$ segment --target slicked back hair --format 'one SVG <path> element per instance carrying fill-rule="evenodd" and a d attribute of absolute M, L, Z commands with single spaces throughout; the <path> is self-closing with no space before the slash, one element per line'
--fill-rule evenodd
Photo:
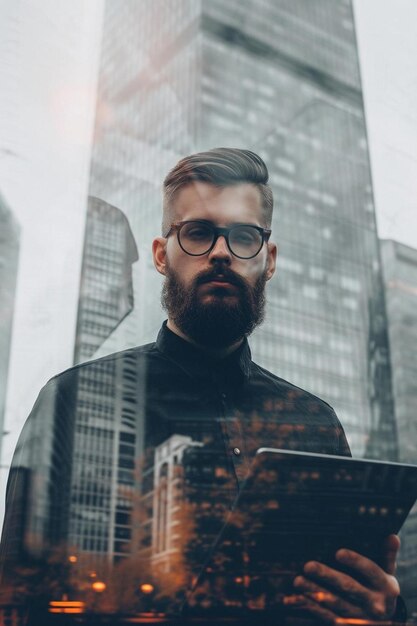
<path fill-rule="evenodd" d="M 259 189 L 262 205 L 264 227 L 270 228 L 273 208 L 273 194 L 268 182 L 269 174 L 264 161 L 254 152 L 247 150 L 232 148 L 217 148 L 211 150 L 194 154 L 180 160 L 165 178 L 163 188 L 164 194 L 162 232 L 165 237 L 175 219 L 173 204 L 176 196 L 181 189 L 194 182 L 199 181 L 208 183 L 218 187 L 224 187 L 246 183 L 252 184 Z"/>

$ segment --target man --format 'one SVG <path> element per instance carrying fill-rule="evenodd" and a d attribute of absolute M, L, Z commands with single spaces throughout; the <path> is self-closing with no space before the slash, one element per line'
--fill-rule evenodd
<path fill-rule="evenodd" d="M 139 534 L 133 544 L 143 559 L 149 549 L 150 560 L 140 566 L 147 571 L 150 562 L 167 573 L 162 584 L 168 585 L 169 560 L 184 536 L 190 520 L 184 516 L 182 534 L 169 508 L 181 484 L 183 504 L 186 482 L 178 482 L 178 465 L 188 476 L 199 472 L 201 489 L 210 489 L 219 476 L 227 488 L 217 486 L 209 498 L 217 500 L 222 519 L 247 474 L 255 451 L 263 445 L 339 455 L 350 455 L 343 429 L 330 405 L 261 368 L 251 360 L 247 337 L 263 319 L 265 285 L 275 272 L 277 248 L 269 239 L 273 204 L 266 165 L 251 151 L 223 148 L 192 155 L 180 161 L 164 180 L 163 235 L 152 242 L 155 269 L 166 277 L 161 301 L 169 314 L 156 342 L 73 368 L 50 381 L 39 397 L 20 439 L 8 490 L 8 520 L 4 531 L 18 543 L 22 533 L 21 551 L 37 551 L 42 543 L 75 545 L 82 550 L 119 552 L 120 546 L 105 547 L 110 525 L 116 526 L 116 539 L 136 525 L 128 521 L 136 508 L 120 496 L 121 484 L 132 486 L 132 450 L 140 473 Z M 399 539 L 392 535 L 386 540 L 384 567 L 344 548 L 335 555 L 341 570 L 316 562 L 307 563 L 293 582 L 304 608 L 317 618 L 332 623 L 338 616 L 382 620 L 392 618 L 397 610 L 398 584 L 394 576 Z M 13 494 L 25 491 L 35 513 L 23 519 L 24 532 L 12 531 Z M 38 467 L 34 461 L 39 440 L 51 451 L 47 463 L 37 455 Z M 99 466 L 106 472 L 111 461 L 107 484 L 92 476 Z M 199 545 L 192 554 L 204 562 L 208 547 Z M 115 397 L 120 401 L 117 415 L 108 408 Z M 93 401 L 89 395 L 91 388 L 98 390 Z M 60 450 L 60 462 L 53 461 Z M 67 443 L 61 441 L 65 430 Z M 101 440 L 104 452 L 98 449 Z"/>

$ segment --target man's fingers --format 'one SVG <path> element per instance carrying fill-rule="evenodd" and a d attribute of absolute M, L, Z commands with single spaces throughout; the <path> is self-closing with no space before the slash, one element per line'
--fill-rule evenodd
<path fill-rule="evenodd" d="M 338 596 L 334 593 L 324 588 L 312 581 L 302 576 L 298 576 L 294 581 L 294 586 L 298 591 L 302 591 L 306 597 L 319 605 L 323 608 L 331 610 L 333 614 L 341 616 L 360 617 L 364 617 L 364 611 L 359 607 L 354 605 Z"/>
<path fill-rule="evenodd" d="M 304 595 L 303 602 L 300 607 L 304 610 L 306 610 L 320 620 L 320 623 L 336 624 L 338 616 L 331 611 L 323 606 L 318 604 L 312 600 L 305 596 Z"/>
<path fill-rule="evenodd" d="M 396 571 L 396 560 L 400 546 L 400 538 L 396 535 L 392 534 L 387 537 L 384 544 L 384 559 L 383 566 L 386 572 L 391 575 L 394 575 Z"/>
<path fill-rule="evenodd" d="M 358 573 L 365 582 L 370 585 L 370 588 L 379 590 L 388 588 L 394 593 L 399 593 L 399 587 L 397 581 L 393 576 L 393 572 L 384 571 L 381 567 L 371 560 L 351 550 L 341 549 L 336 554 L 336 559 L 342 564 L 349 567 L 353 571 Z M 393 545 L 390 549 L 388 558 L 388 548 L 385 553 L 391 569 L 395 569 L 395 560 L 397 549 Z M 389 537 L 395 537 L 394 535 Z"/>
<path fill-rule="evenodd" d="M 399 584 L 395 577 L 385 572 L 377 565 L 368 559 L 352 551 L 343 549 L 336 554 L 339 561 L 358 573 L 363 584 L 351 576 L 317 562 L 308 562 L 304 568 L 304 574 L 310 579 L 322 586 L 328 588 L 345 600 L 364 610 L 367 615 L 376 617 L 380 619 L 391 616 L 394 612 L 399 591 Z"/>
<path fill-rule="evenodd" d="M 336 591 L 341 593 L 344 597 L 356 603 L 359 603 L 363 606 L 367 604 L 369 594 L 369 590 L 356 580 L 350 576 L 342 572 L 333 569 L 321 563 L 315 562 L 309 562 L 304 567 L 304 571 L 305 575 L 317 582 Z"/>
<path fill-rule="evenodd" d="M 382 568 L 378 566 L 375 562 L 352 550 L 342 549 L 336 553 L 336 558 L 342 563 L 356 570 L 367 577 L 371 583 L 377 586 L 383 582 L 385 574 L 394 575 L 396 570 L 396 561 L 400 545 L 400 538 L 396 535 L 392 534 L 387 537 L 384 543 L 383 550 L 384 550 Z"/>

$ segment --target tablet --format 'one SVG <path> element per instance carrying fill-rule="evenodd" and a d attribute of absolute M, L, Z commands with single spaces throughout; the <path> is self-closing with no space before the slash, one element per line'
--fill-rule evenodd
<path fill-rule="evenodd" d="M 243 485 L 226 522 L 213 545 L 210 554 L 190 597 L 191 606 L 196 598 L 224 597 L 226 604 L 249 608 L 268 609 L 290 603 L 294 596 L 293 581 L 308 560 L 317 560 L 336 567 L 335 552 L 342 547 L 352 549 L 381 564 L 383 540 L 391 533 L 398 533 L 417 497 L 417 466 L 363 459 L 297 452 L 262 447 L 257 452 L 249 474 Z"/>

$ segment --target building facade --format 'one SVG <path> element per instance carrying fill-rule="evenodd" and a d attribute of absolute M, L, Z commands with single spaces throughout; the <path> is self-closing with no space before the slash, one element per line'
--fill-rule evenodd
<path fill-rule="evenodd" d="M 28 554 L 38 558 L 64 544 L 85 552 L 90 567 L 97 562 L 107 564 L 126 552 L 126 542 L 130 541 L 130 528 L 125 527 L 123 513 L 131 508 L 129 496 L 125 494 L 134 485 L 134 462 L 136 451 L 135 422 L 140 403 L 135 368 L 127 358 L 120 363 L 103 363 L 91 376 L 82 367 L 76 371 L 64 403 L 47 385 L 43 391 L 41 407 L 36 402 L 31 415 L 33 427 L 24 429 L 16 450 L 10 480 L 19 496 L 19 510 L 12 512 L 17 521 L 7 522 L 7 527 L 14 529 L 7 548 L 8 557 L 15 559 Z M 97 198 L 90 197 L 88 201 L 74 355 L 75 364 L 89 359 L 104 340 L 133 307 L 132 264 L 138 260 L 137 248 L 127 219 L 119 209 Z"/>
<path fill-rule="evenodd" d="M 222 145 L 253 149 L 266 160 L 276 201 L 272 235 L 280 250 L 277 275 L 268 287 L 268 319 L 250 342 L 256 359 L 264 367 L 327 400 L 336 410 L 346 430 L 354 455 L 397 459 L 397 441 L 392 394 L 385 305 L 351 0 L 232 0 L 226 4 L 218 0 L 154 0 L 108 0 L 105 10 L 89 195 L 106 201 L 89 200 L 75 352 L 76 362 L 122 349 L 129 343 L 153 341 L 163 316 L 159 303 L 161 282 L 151 262 L 151 239 L 161 231 L 161 181 L 178 159 L 189 153 Z M 134 364 L 127 353 L 123 358 L 96 363 L 93 379 L 78 369 L 71 429 L 70 499 L 66 504 L 66 540 L 87 566 L 118 562 L 137 552 L 137 527 L 143 547 L 162 568 L 175 537 L 168 507 L 176 482 L 173 446 L 144 453 L 142 425 L 144 417 L 143 397 Z M 136 310 L 122 321 L 116 289 L 133 260 L 126 252 L 125 223 L 120 218 L 120 210 L 127 217 L 140 250 L 140 261 L 131 268 Z M 196 438 L 190 452 L 176 452 L 190 461 L 199 452 Z M 55 474 L 52 493 L 59 494 L 59 481 Z M 143 503 L 150 511 L 143 517 Z M 139 510 L 135 499 L 140 492 Z"/>
<path fill-rule="evenodd" d="M 0 457 L 1 455 L 2 441 L 4 426 L 5 407 L 12 328 L 18 267 L 20 230 L 18 224 L 5 200 L 0 193 Z"/>
<path fill-rule="evenodd" d="M 222 3 L 218 0 L 193 2 L 178 0 L 170 3 L 127 0 L 106 3 L 90 186 L 90 192 L 124 208 L 142 252 L 134 277 L 137 307 L 134 317 L 122 324 L 101 349 L 101 354 L 125 347 L 129 340 L 139 343 L 153 340 L 162 317 L 156 275 L 150 255 L 151 239 L 161 231 L 161 181 L 180 156 L 224 144 L 258 151 L 268 164 L 276 205 L 272 237 L 279 245 L 278 274 L 268 286 L 268 312 L 266 321 L 251 341 L 255 357 L 265 367 L 326 399 L 336 410 L 346 430 L 354 454 L 395 459 L 397 452 L 380 262 L 354 22 L 350 0 L 251 1 Z"/>
<path fill-rule="evenodd" d="M 135 417 L 138 405 L 135 371 L 128 357 L 121 363 L 103 363 L 93 375 L 82 368 L 77 371 L 74 410 L 71 415 L 74 422 L 73 449 L 73 460 L 71 476 L 71 503 L 68 513 L 68 540 L 75 550 L 85 552 L 89 566 L 102 565 L 125 556 L 131 537 L 131 527 L 124 522 L 131 508 L 130 491 L 134 484 L 134 463 L 136 448 Z M 132 266 L 138 259 L 138 251 L 128 220 L 122 211 L 98 198 L 90 196 L 88 200 L 74 355 L 74 364 L 90 359 L 97 349 L 133 308 Z"/>
<path fill-rule="evenodd" d="M 417 438 L 417 359 L 416 351 L 417 339 L 417 250 L 392 240 L 382 240 L 381 244 L 388 322 L 394 401 L 397 421 L 399 456 L 401 462 L 416 464 L 417 460 L 415 445 Z M 402 533 L 402 543 L 400 569 L 403 593 L 407 599 L 410 614 L 417 611 L 417 510 L 414 510 L 407 521 Z"/>
<path fill-rule="evenodd" d="M 128 222 L 122 211 L 98 198 L 89 197 L 88 202 L 80 286 L 74 357 L 74 363 L 82 362 L 92 357 L 96 350 L 133 308 L 132 264 L 138 260 L 137 247 Z"/>

